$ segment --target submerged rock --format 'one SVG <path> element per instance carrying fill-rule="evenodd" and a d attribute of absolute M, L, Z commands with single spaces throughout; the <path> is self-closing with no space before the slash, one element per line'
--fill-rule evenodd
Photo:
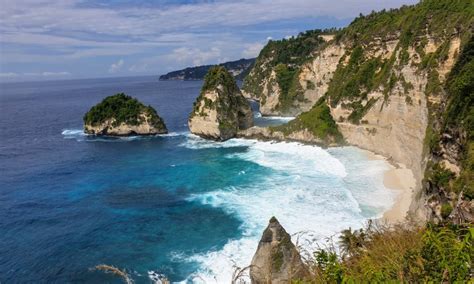
<path fill-rule="evenodd" d="M 151 106 L 146 106 L 136 99 L 126 95 L 122 92 L 113 96 L 106 97 L 103 101 L 91 108 L 84 116 L 84 132 L 88 134 L 100 135 L 117 136 L 146 135 L 164 134 L 168 132 L 163 120 Z"/>
<path fill-rule="evenodd" d="M 292 280 L 305 279 L 309 274 L 307 267 L 303 262 L 299 253 L 295 246 L 291 241 L 291 237 L 280 224 L 276 218 L 272 217 L 267 227 L 264 231 L 256 252 L 252 260 L 250 271 L 250 275 L 252 283 L 259 284 L 274 283 L 272 284 L 285 283 L 291 283 Z"/>
<path fill-rule="evenodd" d="M 238 131 L 244 129 L 251 127 L 253 124 L 253 114 L 248 101 L 244 98 L 231 74 L 223 66 L 217 66 L 210 69 L 205 78 L 204 84 L 200 94 L 196 100 L 188 121 L 189 128 L 192 133 L 205 138 L 223 141 L 235 137 Z"/>

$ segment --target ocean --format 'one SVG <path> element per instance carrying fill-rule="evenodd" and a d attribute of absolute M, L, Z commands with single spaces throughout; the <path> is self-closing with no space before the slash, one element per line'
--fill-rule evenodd
<path fill-rule="evenodd" d="M 121 279 L 94 269 L 96 265 L 107 264 L 125 270 L 136 283 L 152 283 L 160 273 L 174 282 L 195 283 L 229 283 L 235 268 L 249 265 L 263 230 L 272 216 L 276 217 L 289 233 L 299 237 L 300 244 L 309 251 L 329 238 L 337 238 L 337 233 L 344 229 L 361 227 L 368 219 L 380 217 L 394 202 L 394 193 L 383 186 L 383 172 L 390 168 L 384 160 L 370 160 L 363 151 L 353 147 L 323 148 L 295 143 L 258 142 L 254 140 L 232 139 L 222 143 L 204 140 L 188 133 L 187 118 L 202 85 L 202 81 L 158 81 L 156 77 L 139 77 L 0 84 L 0 283 L 32 282 L 37 283 L 121 283 Z M 164 119 L 170 133 L 157 137 L 99 138 L 82 134 L 82 117 L 88 109 L 105 97 L 119 92 L 124 92 L 155 108 Z M 261 117 L 254 102 L 255 118 L 257 125 L 274 125 L 285 123 L 289 119 Z"/>

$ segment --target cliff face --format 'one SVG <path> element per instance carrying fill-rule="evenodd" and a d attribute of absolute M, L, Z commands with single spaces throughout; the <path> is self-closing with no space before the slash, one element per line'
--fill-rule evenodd
<path fill-rule="evenodd" d="M 162 119 L 151 106 L 145 106 L 137 100 L 122 93 L 105 98 L 102 102 L 91 108 L 89 112 L 84 115 L 84 132 L 88 134 L 98 135 L 119 136 L 142 135 L 151 135 L 167 133 L 167 129 Z"/>
<path fill-rule="evenodd" d="M 427 164 L 423 186 L 427 202 L 427 208 L 432 220 L 436 222 L 441 222 L 448 220 L 456 224 L 469 223 L 474 223 L 474 87 L 474 37 L 471 37 L 463 47 L 450 73 L 446 75 L 443 90 L 445 94 L 437 104 L 430 108 L 430 122 L 427 129 Z"/>
<path fill-rule="evenodd" d="M 474 21 L 474 3 L 469 1 L 428 0 L 416 5 L 389 11 L 384 11 L 357 18 L 350 26 L 338 32 L 334 38 L 325 43 L 313 44 L 313 50 L 305 54 L 305 59 L 295 60 L 302 63 L 297 68 L 297 83 L 289 86 L 298 94 L 302 94 L 302 99 L 292 101 L 290 114 L 300 113 L 296 119 L 282 127 L 262 129 L 252 129 L 241 134 L 247 136 L 283 137 L 313 143 L 323 141 L 326 134 L 319 132 L 315 118 L 321 118 L 321 107 L 314 107 L 322 100 L 330 109 L 331 118 L 337 123 L 337 128 L 346 142 L 385 156 L 410 168 L 417 180 L 418 187 L 415 191 L 415 199 L 410 211 L 419 219 L 431 218 L 431 213 L 426 210 L 427 194 L 421 187 L 426 164 L 430 138 L 425 135 L 433 120 L 434 111 L 444 104 L 446 94 L 443 86 L 463 47 L 470 38 Z M 261 72 L 261 93 L 252 97 L 258 98 L 265 114 L 279 115 L 286 114 L 277 107 L 282 105 L 282 89 L 276 77 L 278 71 L 263 72 L 270 61 L 275 66 L 292 64 L 271 61 L 272 57 L 262 51 L 256 63 L 263 62 L 263 68 L 252 70 L 246 83 L 260 77 L 252 72 Z M 446 158 L 442 164 L 459 171 L 459 160 Z"/>
<path fill-rule="evenodd" d="M 206 76 L 204 84 L 200 95 L 194 104 L 194 107 L 189 119 L 188 124 L 191 132 L 205 138 L 224 141 L 235 136 L 238 130 L 247 128 L 253 126 L 253 115 L 249 103 L 242 95 L 231 74 L 223 67 L 213 67 Z"/>
<path fill-rule="evenodd" d="M 250 275 L 252 283 L 261 284 L 271 283 L 276 284 L 291 283 L 292 280 L 297 279 L 301 280 L 309 276 L 308 269 L 302 261 L 300 255 L 295 246 L 291 241 L 291 237 L 280 224 L 276 218 L 272 217 L 267 228 L 264 231 L 256 252 L 252 260 L 250 271 Z"/>
<path fill-rule="evenodd" d="M 97 135 L 120 136 L 147 135 L 165 134 L 167 131 L 166 127 L 162 127 L 158 126 L 151 122 L 153 119 L 149 114 L 145 113 L 141 113 L 139 117 L 141 122 L 136 125 L 131 125 L 123 122 L 119 124 L 116 123 L 116 119 L 113 118 L 105 121 L 97 125 L 85 125 L 84 128 L 85 133 L 90 134 Z"/>
<path fill-rule="evenodd" d="M 308 61 L 308 58 L 313 56 L 314 47 L 322 45 L 327 37 L 323 37 L 321 31 L 308 31 L 288 39 L 284 39 L 280 41 L 270 41 L 263 49 L 257 59 L 254 67 L 244 81 L 243 88 L 243 93 L 247 98 L 251 98 L 260 102 L 260 110 L 263 116 L 269 116 L 273 115 L 282 116 L 294 116 L 300 113 L 302 109 L 310 109 L 317 100 L 317 95 L 313 92 L 304 92 L 307 85 L 304 72 L 312 72 L 307 70 L 303 71 L 302 67 L 304 63 Z M 308 89 L 315 89 L 312 84 Z"/>

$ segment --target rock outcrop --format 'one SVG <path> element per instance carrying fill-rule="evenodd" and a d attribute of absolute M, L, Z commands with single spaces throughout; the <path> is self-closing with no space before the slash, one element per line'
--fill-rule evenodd
<path fill-rule="evenodd" d="M 121 93 L 106 98 L 100 103 L 91 108 L 84 116 L 84 132 L 88 134 L 98 135 L 115 136 L 153 135 L 167 133 L 167 129 L 162 119 L 152 107 L 144 105 L 134 98 Z"/>
<path fill-rule="evenodd" d="M 217 66 L 210 69 L 206 77 L 200 94 L 196 100 L 188 121 L 189 128 L 192 133 L 207 139 L 222 141 L 235 137 L 238 131 L 244 129 L 251 127 L 253 124 L 253 114 L 248 101 L 244 98 L 231 74 L 223 66 Z"/>
<path fill-rule="evenodd" d="M 264 284 L 271 283 L 276 284 L 291 283 L 292 280 L 303 280 L 309 276 L 309 272 L 306 266 L 303 262 L 299 253 L 295 246 L 291 241 L 291 237 L 280 224 L 276 218 L 272 217 L 267 227 L 264 231 L 256 252 L 252 260 L 250 271 L 250 275 L 252 283 L 259 284 Z"/>

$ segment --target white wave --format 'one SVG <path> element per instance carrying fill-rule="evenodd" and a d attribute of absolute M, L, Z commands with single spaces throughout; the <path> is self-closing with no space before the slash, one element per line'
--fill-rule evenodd
<path fill-rule="evenodd" d="M 88 136 L 87 135 L 82 129 L 65 129 L 60 133 L 63 135 L 67 137 L 76 137 L 80 136 L 80 137 L 84 136 Z"/>
<path fill-rule="evenodd" d="M 189 133 L 187 140 L 180 145 L 192 149 L 222 148 L 239 147 L 249 147 L 248 152 L 230 155 L 246 160 L 257 163 L 263 166 L 287 172 L 303 174 L 307 173 L 311 174 L 316 171 L 331 175 L 345 176 L 346 174 L 344 166 L 340 161 L 333 157 L 325 150 L 317 146 L 305 145 L 295 142 L 265 142 L 256 140 L 244 139 L 231 139 L 224 142 L 217 142 L 204 139 Z M 302 167 L 309 171 L 301 171 Z"/>
<path fill-rule="evenodd" d="M 276 216 L 290 234 L 306 232 L 299 240 L 305 249 L 311 252 L 328 237 L 334 236 L 347 227 L 359 228 L 370 218 L 376 218 L 391 207 L 394 195 L 383 186 L 383 173 L 390 166 L 384 161 L 368 160 L 358 148 L 348 147 L 328 151 L 314 146 L 302 145 L 298 143 L 275 143 L 250 140 L 234 139 L 222 143 L 206 142 L 190 136 L 191 143 L 184 146 L 196 149 L 215 147 L 231 147 L 244 146 L 248 147 L 246 152 L 228 155 L 228 158 L 238 158 L 254 162 L 262 166 L 272 169 L 271 173 L 257 184 L 244 187 L 230 187 L 211 192 L 191 196 L 188 200 L 205 205 L 224 209 L 227 213 L 241 218 L 243 235 L 241 239 L 231 240 L 220 250 L 189 256 L 183 256 L 182 261 L 195 261 L 200 263 L 201 270 L 187 278 L 194 283 L 229 283 L 235 268 L 248 266 L 256 250 L 261 233 L 272 216 Z"/>
<path fill-rule="evenodd" d="M 183 132 L 170 132 L 166 134 L 161 134 L 158 136 L 163 137 L 172 137 L 183 136 L 189 134 L 189 132 L 187 131 Z"/>
<path fill-rule="evenodd" d="M 148 271 L 148 276 L 152 283 L 156 284 L 160 284 L 169 283 L 164 280 L 166 280 L 166 276 L 162 274 L 158 273 L 154 271 Z"/>
<path fill-rule="evenodd" d="M 224 142 L 221 142 L 204 139 L 196 135 L 189 133 L 185 142 L 182 143 L 178 146 L 185 147 L 191 149 L 198 149 L 219 148 L 242 147 L 250 146 L 257 141 L 242 139 L 231 139 Z"/>
<path fill-rule="evenodd" d="M 85 141 L 87 137 L 95 139 L 88 139 L 87 141 L 111 142 L 131 141 L 141 139 L 147 139 L 155 137 L 173 137 L 184 136 L 189 134 L 189 132 L 170 132 L 166 134 L 161 134 L 153 136 L 139 136 L 113 137 L 101 137 L 88 134 L 84 133 L 83 129 L 64 129 L 61 133 L 65 139 L 75 139 L 80 142 L 81 141 Z"/>
<path fill-rule="evenodd" d="M 275 116 L 262 116 L 261 115 L 262 119 L 268 120 L 272 120 L 283 121 L 287 122 L 292 120 L 296 118 L 295 117 L 291 117 Z"/>

